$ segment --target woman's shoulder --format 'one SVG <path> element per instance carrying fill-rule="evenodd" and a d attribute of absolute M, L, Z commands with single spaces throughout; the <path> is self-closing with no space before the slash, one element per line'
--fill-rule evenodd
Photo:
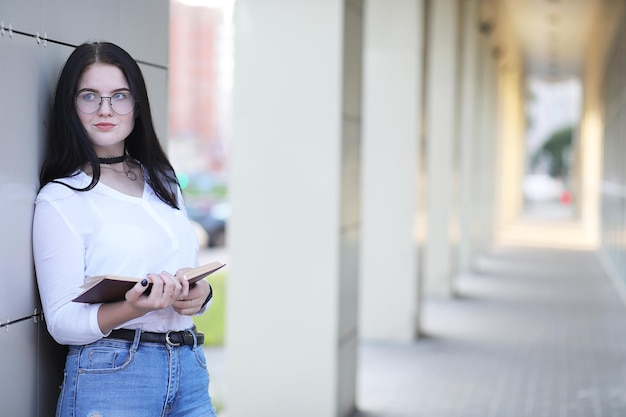
<path fill-rule="evenodd" d="M 74 195 L 78 192 L 76 189 L 85 188 L 90 182 L 85 173 L 77 172 L 73 175 L 68 177 L 56 179 L 48 183 L 43 187 L 42 187 L 37 196 L 37 201 L 44 200 L 59 200 L 68 198 Z"/>

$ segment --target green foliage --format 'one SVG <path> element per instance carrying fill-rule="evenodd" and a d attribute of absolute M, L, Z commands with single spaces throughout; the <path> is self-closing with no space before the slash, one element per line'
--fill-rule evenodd
<path fill-rule="evenodd" d="M 218 184 L 214 185 L 209 189 L 204 188 L 193 183 L 190 183 L 184 190 L 185 195 L 192 197 L 207 197 L 215 199 L 226 199 L 228 192 L 228 188 L 226 184 Z"/>
<path fill-rule="evenodd" d="M 549 172 L 552 177 L 565 176 L 569 167 L 569 162 L 565 158 L 567 152 L 572 147 L 573 133 L 573 128 L 569 126 L 554 132 L 548 139 L 536 152 L 533 156 L 531 163 L 531 165 L 534 169 L 541 159 L 547 157 L 550 162 L 550 167 Z"/>
<path fill-rule="evenodd" d="M 209 280 L 213 290 L 213 296 L 211 304 L 203 315 L 199 316 L 194 316 L 194 322 L 198 329 L 205 334 L 205 346 L 223 346 L 224 342 L 225 312 L 225 303 L 226 273 L 220 271 L 210 276 Z"/>

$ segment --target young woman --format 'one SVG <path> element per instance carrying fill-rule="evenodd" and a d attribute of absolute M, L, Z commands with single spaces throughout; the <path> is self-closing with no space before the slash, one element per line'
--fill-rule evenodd
<path fill-rule="evenodd" d="M 185 270 L 197 265 L 198 243 L 185 211 L 179 186 L 173 169 L 161 147 L 154 131 L 145 83 L 139 66 L 127 52 L 112 43 L 97 42 L 82 44 L 73 51 L 60 74 L 51 115 L 44 159 L 40 175 L 41 188 L 36 199 L 33 229 L 33 250 L 38 283 L 48 330 L 58 343 L 69 345 L 62 387 L 57 408 L 57 416 L 118 416 L 151 417 L 160 416 L 203 417 L 216 415 L 207 390 L 209 381 L 202 349 L 203 335 L 195 330 L 191 316 L 203 313 L 213 293 L 206 279 L 190 286 L 185 278 Z M 104 274 L 143 277 L 119 302 L 87 304 L 72 301 L 81 291 L 85 278 Z"/>

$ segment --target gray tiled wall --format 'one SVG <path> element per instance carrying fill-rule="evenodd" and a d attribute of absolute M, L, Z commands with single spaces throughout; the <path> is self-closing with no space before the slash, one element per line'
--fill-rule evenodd
<path fill-rule="evenodd" d="M 139 60 L 147 82 L 157 130 L 160 138 L 166 139 L 167 125 L 167 74 L 169 35 L 169 0 L 113 0 L 106 2 L 91 0 L 0 0 L 0 272 L 0 407 L 2 416 L 53 416 L 58 389 L 61 382 L 65 347 L 56 345 L 49 336 L 41 317 L 31 252 L 31 225 L 34 199 L 38 188 L 38 174 L 49 105 L 60 68 L 74 46 L 88 40 L 108 40 L 118 43 Z"/>

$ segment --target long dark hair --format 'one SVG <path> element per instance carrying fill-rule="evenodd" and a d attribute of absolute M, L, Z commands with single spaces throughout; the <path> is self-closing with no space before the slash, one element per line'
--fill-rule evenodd
<path fill-rule="evenodd" d="M 131 92 L 136 100 L 134 128 L 125 141 L 125 151 L 132 158 L 140 162 L 147 172 L 146 180 L 159 198 L 172 207 L 178 209 L 177 196 L 178 182 L 174 171 L 158 140 L 154 129 L 148 97 L 144 79 L 138 64 L 126 51 L 114 44 L 106 42 L 94 42 L 81 44 L 72 53 L 67 60 L 60 74 L 52 108 L 43 163 L 40 173 L 40 188 L 51 182 L 62 182 L 56 180 L 74 175 L 86 163 L 91 164 L 93 176 L 91 182 L 86 188 L 76 188 L 63 184 L 77 191 L 88 191 L 96 185 L 100 177 L 100 166 L 98 158 L 86 132 L 78 117 L 74 100 L 79 79 L 88 66 L 96 62 L 114 65 L 122 71 L 129 84 Z"/>

